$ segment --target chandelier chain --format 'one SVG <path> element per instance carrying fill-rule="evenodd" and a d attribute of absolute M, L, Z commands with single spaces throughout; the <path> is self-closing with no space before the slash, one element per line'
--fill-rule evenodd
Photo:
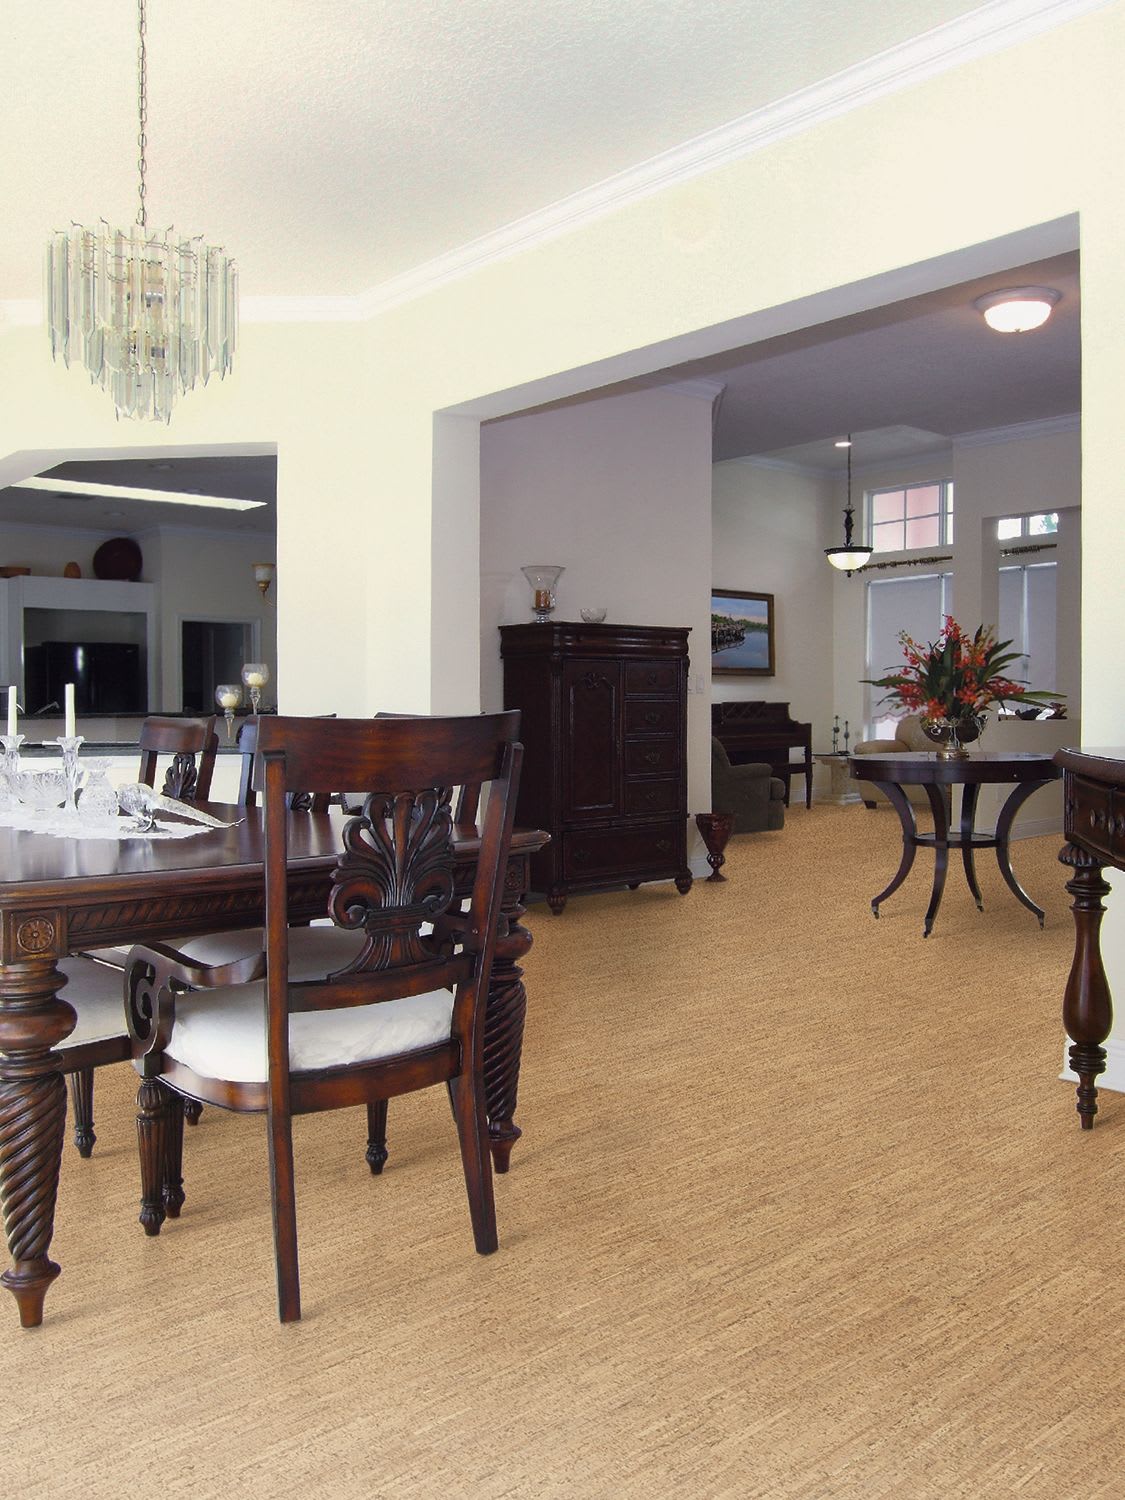
<path fill-rule="evenodd" d="M 147 225 L 146 196 L 147 99 L 146 0 L 138 0 L 138 30 L 139 34 L 138 57 L 138 133 L 139 205 L 136 223 L 144 230 Z"/>

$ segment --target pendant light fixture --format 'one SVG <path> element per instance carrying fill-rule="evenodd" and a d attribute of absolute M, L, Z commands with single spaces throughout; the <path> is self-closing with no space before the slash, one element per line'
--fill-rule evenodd
<path fill-rule="evenodd" d="M 205 244 L 200 237 L 183 237 L 171 227 L 156 235 L 147 226 L 146 195 L 147 95 L 146 0 L 138 0 L 138 128 L 139 208 L 134 226 L 127 230 L 113 228 L 103 219 L 95 229 L 78 225 L 51 235 L 46 256 L 46 314 L 52 354 L 69 366 L 73 358 L 112 396 L 118 416 L 169 421 L 177 397 L 215 374 L 224 377 L 232 365 L 237 333 L 237 271 L 223 248 Z"/>
<path fill-rule="evenodd" d="M 853 571 L 864 566 L 872 556 L 873 548 L 853 540 L 852 475 L 852 439 L 850 433 L 846 440 L 837 441 L 836 446 L 847 448 L 847 503 L 845 511 L 844 542 L 842 546 L 826 548 L 825 555 L 832 566 L 845 573 L 850 577 Z"/>

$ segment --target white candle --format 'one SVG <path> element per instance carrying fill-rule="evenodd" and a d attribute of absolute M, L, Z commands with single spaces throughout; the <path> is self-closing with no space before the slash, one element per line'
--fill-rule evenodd
<path fill-rule="evenodd" d="M 73 683 L 67 683 L 65 687 L 65 726 L 64 733 L 66 737 L 74 737 L 76 733 L 75 708 L 75 687 Z"/>
<path fill-rule="evenodd" d="M 240 701 L 241 695 L 238 691 L 232 688 L 225 691 L 220 694 L 220 705 L 225 709 L 229 708 L 232 709 L 238 706 Z"/>
<path fill-rule="evenodd" d="M 248 686 L 261 688 L 265 685 L 266 677 L 262 672 L 250 672 L 246 674 L 246 681 Z"/>
<path fill-rule="evenodd" d="M 17 688 L 13 685 L 8 688 L 7 711 L 7 734 L 14 737 L 17 733 Z"/>

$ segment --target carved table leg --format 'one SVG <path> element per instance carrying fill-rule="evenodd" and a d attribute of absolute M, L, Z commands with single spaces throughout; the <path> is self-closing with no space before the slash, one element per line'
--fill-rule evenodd
<path fill-rule="evenodd" d="M 983 900 L 975 872 L 973 840 L 976 807 L 980 788 L 979 783 L 967 783 L 962 786 L 962 799 L 960 829 L 962 859 L 967 882 L 978 911 L 983 911 Z"/>
<path fill-rule="evenodd" d="M 934 837 L 935 861 L 932 891 L 924 922 L 924 938 L 930 935 L 942 898 L 948 867 L 949 845 L 949 807 L 942 787 L 926 784 L 924 790 L 930 804 L 934 822 Z"/>
<path fill-rule="evenodd" d="M 170 1092 L 165 1128 L 165 1158 L 162 1197 L 167 1218 L 179 1218 L 185 1196 L 183 1189 L 183 1140 L 186 1115 L 181 1097 Z"/>
<path fill-rule="evenodd" d="M 1100 951 L 1100 927 L 1105 908 L 1102 901 L 1111 889 L 1103 877 L 1103 866 L 1084 850 L 1068 842 L 1059 855 L 1060 861 L 1075 872 L 1064 888 L 1074 897 L 1075 949 L 1063 1001 L 1063 1024 L 1071 1042 L 1069 1050 L 1070 1065 L 1079 1078 L 1076 1106 L 1082 1130 L 1092 1129 L 1097 1109 L 1096 1077 L 1105 1069 L 1106 1051 L 1102 1045 L 1113 1027 L 1111 995 Z"/>
<path fill-rule="evenodd" d="M 1024 891 L 1011 870 L 1009 851 L 1011 829 L 1016 815 L 1022 806 L 1044 783 L 1040 781 L 1032 781 L 1018 784 L 1007 798 L 997 821 L 995 837 L 997 861 L 1001 874 L 1009 888 L 1021 903 L 1036 915 L 1040 928 L 1044 926 L 1045 912 Z"/>
<path fill-rule="evenodd" d="M 91 1157 L 96 1138 L 94 1131 L 93 1110 L 94 1068 L 84 1068 L 70 1074 L 70 1091 L 73 1115 L 74 1143 L 81 1157 L 87 1159 Z"/>
<path fill-rule="evenodd" d="M 74 1009 L 57 996 L 66 978 L 58 972 L 53 956 L 0 966 L 0 1136 L 0 1200 L 12 1265 L 0 1279 L 16 1299 L 22 1326 L 33 1327 L 41 1324 L 45 1293 L 60 1269 L 49 1257 L 65 1127 L 66 1091 L 55 1047 L 75 1028 Z M 56 926 L 46 918 L 22 919 L 13 937 L 16 944 L 32 954 L 54 944 Z"/>
<path fill-rule="evenodd" d="M 900 887 L 912 868 L 917 848 L 917 827 L 911 806 L 901 786 L 895 783 L 880 782 L 876 783 L 896 809 L 902 826 L 903 849 L 899 867 L 891 881 L 871 902 L 872 913 L 877 918 L 879 914 L 879 906 Z"/>
<path fill-rule="evenodd" d="M 518 922 L 525 909 L 518 903 L 506 906 L 506 929 L 498 938 L 489 987 L 484 1032 L 484 1076 L 490 1140 L 494 1169 L 500 1173 L 508 1172 L 511 1149 L 522 1133 L 513 1119 L 517 1098 L 526 1002 L 526 993 L 518 960 L 525 956 L 532 944 L 531 933 Z"/>

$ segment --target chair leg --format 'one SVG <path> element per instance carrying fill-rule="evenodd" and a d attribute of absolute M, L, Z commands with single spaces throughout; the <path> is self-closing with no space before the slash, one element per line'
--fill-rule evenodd
<path fill-rule="evenodd" d="M 158 1235 L 165 1218 L 164 1189 L 167 1155 L 167 1126 L 172 1097 L 166 1086 L 157 1078 L 145 1078 L 137 1094 L 137 1124 L 142 1193 L 140 1220 L 147 1236 Z"/>
<path fill-rule="evenodd" d="M 184 1118 L 188 1125 L 194 1126 L 198 1123 L 203 1107 L 200 1101 L 185 1097 L 183 1101 L 182 1110 Z"/>
<path fill-rule="evenodd" d="M 287 1113 L 276 1113 L 271 1108 L 268 1122 L 271 1199 L 274 1233 L 279 1318 L 283 1323 L 301 1319 L 291 1118 Z"/>
<path fill-rule="evenodd" d="M 483 1082 L 466 1071 L 451 1082 L 450 1093 L 458 1134 L 476 1249 L 481 1255 L 493 1253 L 498 1247 L 491 1159 L 488 1141 Z"/>
<path fill-rule="evenodd" d="M 365 1158 L 373 1175 L 380 1175 L 389 1155 L 386 1144 L 387 1134 L 388 1100 L 371 1100 L 367 1106 L 368 1141 Z"/>
<path fill-rule="evenodd" d="M 165 1161 L 162 1199 L 167 1217 L 174 1219 L 179 1218 L 184 1199 L 182 1166 L 185 1111 L 182 1105 L 188 1102 L 173 1094 L 170 1098 L 165 1131 Z"/>
<path fill-rule="evenodd" d="M 74 1143 L 81 1157 L 87 1160 L 91 1155 L 96 1139 L 93 1126 L 93 1101 L 94 1069 L 85 1067 L 70 1074 L 70 1090 L 74 1119 Z"/>

